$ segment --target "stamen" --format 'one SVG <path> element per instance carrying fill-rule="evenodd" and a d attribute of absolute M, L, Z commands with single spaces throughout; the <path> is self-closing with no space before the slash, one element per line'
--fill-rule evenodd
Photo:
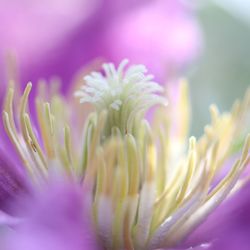
<path fill-rule="evenodd" d="M 22 96 L 20 109 L 15 108 L 14 91 L 11 87 L 6 96 L 3 118 L 5 129 L 35 183 L 39 182 L 41 177 L 46 179 L 51 168 L 55 167 L 69 175 L 75 181 L 82 185 L 89 203 L 89 207 L 93 212 L 93 220 L 99 237 L 104 247 L 108 249 L 147 249 L 172 248 L 200 223 L 225 199 L 248 181 L 250 177 L 241 175 L 250 161 L 250 135 L 248 135 L 243 146 L 242 134 L 247 131 L 239 129 L 249 112 L 250 104 L 250 89 L 243 100 L 235 102 L 231 113 L 220 113 L 215 104 L 210 107 L 211 123 L 206 126 L 204 135 L 200 139 L 190 138 L 188 147 L 187 135 L 189 126 L 189 113 L 188 84 L 183 80 L 180 84 L 180 94 L 176 100 L 168 106 L 161 105 L 156 112 L 152 126 L 144 117 L 146 111 L 155 104 L 165 104 L 165 98 L 159 95 L 164 89 L 157 83 L 153 82 L 153 75 L 146 75 L 147 69 L 142 65 L 133 65 L 125 69 L 129 60 L 123 60 L 117 70 L 113 64 L 103 64 L 104 74 L 93 72 L 85 77 L 85 85 L 75 93 L 82 103 L 88 102 L 94 105 L 97 110 L 88 116 L 83 127 L 84 117 L 81 110 L 77 108 L 57 91 L 55 81 L 53 87 L 36 97 L 36 108 L 39 130 L 37 131 L 29 114 L 28 100 L 32 85 L 29 82 Z M 243 147 L 242 152 L 235 164 L 221 177 L 218 175 L 232 153 L 239 152 L 239 147 Z M 83 132 L 83 140 L 78 138 Z M 237 151 L 233 150 L 237 141 Z"/>
<path fill-rule="evenodd" d="M 6 111 L 3 111 L 3 120 L 5 131 L 7 132 L 8 136 L 15 147 L 22 160 L 24 165 L 27 169 L 31 176 L 33 176 L 33 169 L 30 165 L 30 163 L 27 156 L 26 156 L 20 143 L 18 139 L 15 134 L 16 134 L 16 130 L 12 128 L 10 120 L 9 115 Z"/>
<path fill-rule="evenodd" d="M 27 131 L 27 133 L 31 140 L 30 139 L 31 146 L 33 149 L 34 153 L 38 153 L 38 155 L 42 163 L 41 169 L 45 172 L 45 169 L 43 168 L 47 168 L 47 164 L 45 158 L 45 157 L 34 133 L 32 127 L 28 114 L 25 114 L 24 116 L 24 120 Z"/>
<path fill-rule="evenodd" d="M 6 98 L 4 108 L 5 109 L 7 114 L 9 114 L 10 127 L 12 130 L 14 134 L 16 132 L 15 128 L 15 124 L 13 116 L 13 102 L 14 90 L 13 88 L 9 88 Z M 17 134 L 15 134 L 15 137 L 17 137 Z"/>
<path fill-rule="evenodd" d="M 71 141 L 71 137 L 70 128 L 67 124 L 64 129 L 64 141 L 66 154 L 68 170 L 70 170 L 71 174 L 75 169 L 76 172 L 75 166 L 74 168 L 73 157 Z"/>

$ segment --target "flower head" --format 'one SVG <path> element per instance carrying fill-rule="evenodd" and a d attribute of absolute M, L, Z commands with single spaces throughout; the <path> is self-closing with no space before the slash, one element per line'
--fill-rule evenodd
<path fill-rule="evenodd" d="M 189 116 L 188 85 L 184 80 L 180 84 L 180 98 L 173 104 L 170 97 L 169 105 L 165 107 L 166 98 L 161 95 L 162 89 L 157 83 L 152 82 L 152 76 L 145 75 L 146 69 L 141 65 L 134 65 L 125 70 L 127 62 L 125 59 L 116 70 L 113 64 L 104 64 L 104 74 L 95 72 L 85 77 L 85 85 L 75 94 L 80 98 L 80 102 L 93 104 L 95 109 L 84 122 L 82 118 L 83 109 L 79 104 L 67 99 L 56 92 L 39 92 L 36 101 L 38 131 L 30 118 L 27 106 L 31 83 L 25 89 L 17 115 L 13 111 L 13 88 L 8 93 L 3 117 L 6 130 L 22 160 L 25 168 L 29 173 L 35 185 L 48 178 L 49 172 L 54 171 L 66 174 L 72 181 L 84 187 L 84 197 L 88 199 L 96 232 L 104 249 L 153 249 L 174 247 L 210 214 L 226 198 L 247 182 L 248 178 L 242 174 L 249 161 L 250 136 L 239 142 L 239 127 L 243 125 L 250 106 L 250 95 L 249 90 L 244 99 L 235 103 L 230 113 L 220 114 L 215 105 L 211 107 L 211 124 L 206 127 L 204 135 L 198 140 L 193 137 L 186 139 Z M 155 104 L 161 105 L 156 111 L 151 125 L 144 117 L 146 111 Z M 238 160 L 229 167 L 224 164 L 236 152 Z M 172 121 L 172 115 L 178 109 L 180 121 Z M 239 153 L 238 144 L 243 152 Z M 226 174 L 219 174 L 223 169 Z"/>

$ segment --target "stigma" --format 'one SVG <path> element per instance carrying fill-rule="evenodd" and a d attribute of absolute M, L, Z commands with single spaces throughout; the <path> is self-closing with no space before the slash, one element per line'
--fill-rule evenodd
<path fill-rule="evenodd" d="M 99 113 L 105 109 L 108 113 L 108 118 L 109 123 L 106 127 L 106 132 L 109 136 L 112 132 L 112 128 L 118 128 L 122 134 L 131 133 L 135 127 L 135 123 L 144 118 L 145 112 L 153 106 L 158 104 L 163 105 L 167 105 L 167 99 L 158 93 L 163 93 L 164 88 L 154 81 L 153 80 L 153 75 L 146 75 L 147 70 L 144 65 L 133 65 L 125 69 L 128 63 L 128 59 L 124 59 L 116 69 L 113 63 L 103 64 L 103 74 L 99 72 L 92 72 L 91 74 L 84 77 L 84 84 L 81 89 L 75 92 L 75 96 L 80 98 L 80 103 L 88 103 L 93 104 L 97 112 Z"/>

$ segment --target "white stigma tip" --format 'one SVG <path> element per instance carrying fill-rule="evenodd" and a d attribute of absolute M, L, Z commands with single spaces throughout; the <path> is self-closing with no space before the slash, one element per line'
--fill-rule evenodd
<path fill-rule="evenodd" d="M 80 99 L 80 103 L 92 103 L 96 107 L 98 111 L 111 108 L 118 111 L 123 105 L 127 105 L 132 108 L 146 111 L 148 109 L 152 106 L 158 104 L 166 105 L 167 103 L 165 98 L 157 95 L 156 93 L 163 92 L 163 88 L 157 83 L 153 81 L 153 75 L 146 75 L 147 70 L 144 65 L 133 65 L 125 69 L 128 63 L 128 59 L 124 59 L 116 69 L 113 63 L 107 63 L 103 64 L 104 75 L 99 72 L 94 72 L 84 77 L 85 85 L 73 94 Z"/>

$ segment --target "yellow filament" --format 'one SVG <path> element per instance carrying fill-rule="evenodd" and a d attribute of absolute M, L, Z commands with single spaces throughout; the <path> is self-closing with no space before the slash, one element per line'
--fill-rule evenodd
<path fill-rule="evenodd" d="M 106 195 L 111 195 L 113 188 L 113 184 L 115 176 L 114 175 L 114 171 L 117 158 L 116 159 L 117 149 L 117 141 L 114 139 L 113 139 L 105 145 L 104 150 L 105 161 L 106 165 L 107 177 L 107 181 L 105 182 L 104 191 Z"/>
<path fill-rule="evenodd" d="M 27 104 L 29 95 L 32 87 L 32 84 L 29 82 L 26 87 L 23 94 L 21 101 L 20 114 L 20 120 L 21 130 L 24 138 L 27 144 L 28 145 L 29 145 L 28 140 L 29 140 L 26 129 L 24 118 L 26 111 Z"/>
<path fill-rule="evenodd" d="M 90 148 L 88 152 L 88 158 L 87 167 L 85 173 L 85 184 L 94 180 L 96 171 L 98 166 L 97 167 L 94 163 L 93 164 L 96 151 L 100 142 L 101 132 L 104 127 L 105 122 L 107 113 L 108 112 L 104 111 L 100 113 L 100 114 L 97 121 L 97 124 L 94 130 L 93 137 L 90 144 Z"/>
<path fill-rule="evenodd" d="M 67 124 L 64 129 L 64 141 L 65 147 L 67 158 L 68 161 L 71 166 L 71 168 L 73 168 L 73 159 L 71 139 L 70 127 Z M 74 169 L 70 169 L 72 170 Z"/>
<path fill-rule="evenodd" d="M 48 145 L 48 155 L 49 159 L 54 159 L 56 155 L 56 151 L 55 147 L 54 138 L 55 134 L 54 133 L 54 124 L 53 119 L 54 119 L 50 111 L 50 105 L 49 103 L 45 103 L 44 106 L 44 111 L 45 117 L 44 115 L 45 121 L 45 125 L 44 130 L 45 128 L 45 132 L 47 135 L 46 137 L 48 141 L 47 147 Z"/>
<path fill-rule="evenodd" d="M 147 155 L 148 153 L 147 160 L 147 177 L 146 181 L 150 182 L 154 180 L 156 167 L 156 149 L 154 145 L 151 144 L 148 146 L 148 150 Z"/>
<path fill-rule="evenodd" d="M 187 164 L 187 174 L 181 189 L 181 191 L 177 199 L 177 204 L 180 204 L 184 197 L 185 197 L 186 193 L 187 190 L 191 181 L 191 179 L 193 175 L 195 168 L 196 164 L 195 160 L 196 154 L 196 139 L 193 137 L 191 137 L 190 140 L 189 158 Z"/>
<path fill-rule="evenodd" d="M 206 201 L 210 200 L 215 194 L 221 190 L 227 185 L 229 184 L 232 179 L 237 173 L 239 169 L 240 163 L 239 159 L 234 165 L 230 172 L 227 175 L 213 190 L 209 193 L 206 199 Z"/>
<path fill-rule="evenodd" d="M 47 168 L 47 164 L 45 158 L 45 157 L 39 144 L 35 135 L 34 134 L 30 120 L 30 119 L 28 115 L 29 114 L 25 114 L 24 116 L 24 120 L 26 127 L 28 136 L 29 136 L 31 140 L 30 143 L 32 144 L 30 144 L 35 154 L 37 152 L 42 162 L 43 166 L 43 171 L 45 167 L 46 168 Z"/>
<path fill-rule="evenodd" d="M 15 135 L 14 131 L 11 126 L 10 122 L 9 115 L 8 113 L 4 111 L 3 114 L 3 120 L 5 129 L 10 139 L 15 147 L 21 158 L 24 165 L 27 169 L 31 176 L 33 176 L 34 172 L 33 169 L 30 164 L 29 159 L 28 159 L 23 151 L 22 147 Z"/>
<path fill-rule="evenodd" d="M 5 103 L 5 107 L 4 105 L 5 110 L 8 114 L 9 118 L 10 127 L 13 132 L 15 137 L 17 138 L 18 137 L 16 131 L 14 119 L 13 110 L 13 102 L 14 90 L 13 88 L 9 88 L 6 98 Z"/>
<path fill-rule="evenodd" d="M 168 180 L 168 169 L 169 149 L 169 145 L 168 134 L 166 133 L 170 132 L 166 128 L 167 132 L 166 132 L 161 128 L 159 128 L 159 141 L 160 145 L 159 150 L 158 148 L 159 154 L 157 164 L 157 173 L 156 171 L 157 177 L 157 187 L 158 195 L 161 195 L 164 191 L 166 184 L 166 183 Z"/>
<path fill-rule="evenodd" d="M 138 164 L 141 164 L 140 159 L 140 158 L 138 155 L 136 147 L 136 142 L 133 136 L 129 134 L 127 134 L 125 138 L 127 147 L 127 162 L 129 178 L 129 186 L 128 195 L 132 196 L 138 193 L 139 184 L 140 174 L 140 165 Z"/>
<path fill-rule="evenodd" d="M 97 158 L 99 159 L 97 164 L 99 165 L 97 168 L 97 179 L 96 184 L 95 199 L 97 203 L 99 197 L 105 192 L 105 188 L 107 185 L 107 171 L 105 163 L 104 154 L 104 153 L 103 149 L 100 148 L 97 152 Z"/>

